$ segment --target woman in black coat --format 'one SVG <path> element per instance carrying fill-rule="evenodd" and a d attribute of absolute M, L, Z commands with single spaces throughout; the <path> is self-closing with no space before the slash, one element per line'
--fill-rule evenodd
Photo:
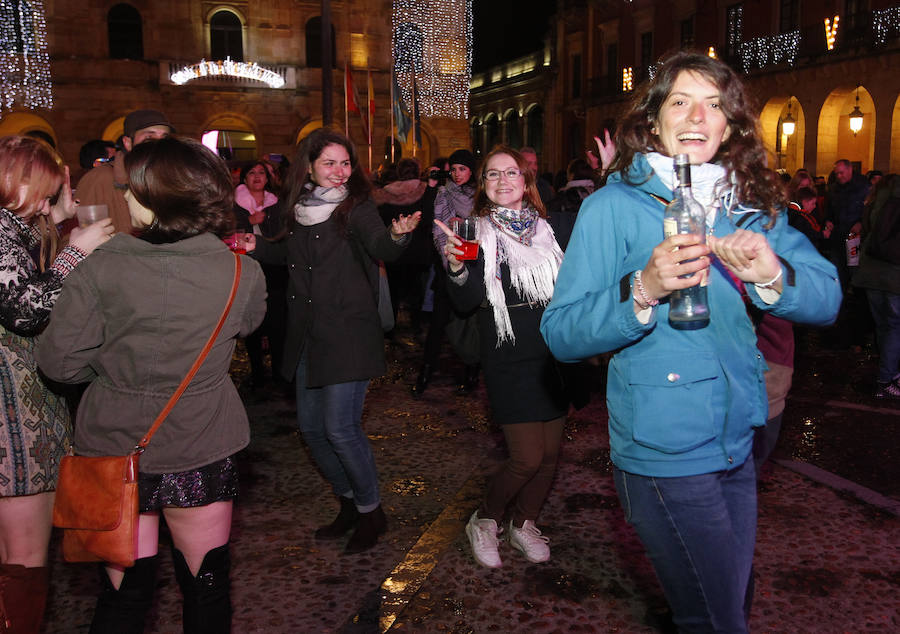
<path fill-rule="evenodd" d="M 304 439 L 317 464 L 342 505 L 336 520 L 316 531 L 317 539 L 334 539 L 357 527 L 345 550 L 351 554 L 374 547 L 380 534 L 386 529 L 373 453 L 360 423 L 368 380 L 385 373 L 383 334 L 378 308 L 378 267 L 374 260 L 393 260 L 400 256 L 421 215 L 401 216 L 385 227 L 371 198 L 371 186 L 361 168 L 355 147 L 345 136 L 330 129 L 318 129 L 303 141 L 290 174 L 285 208 L 289 224 L 285 239 L 272 243 L 249 236 L 247 246 L 261 262 L 288 265 L 288 324 L 282 372 L 286 379 L 296 376 L 298 422 Z"/>

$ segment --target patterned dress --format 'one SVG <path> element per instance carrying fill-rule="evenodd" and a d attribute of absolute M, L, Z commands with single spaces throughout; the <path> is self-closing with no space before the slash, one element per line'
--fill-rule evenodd
<path fill-rule="evenodd" d="M 39 246 L 39 233 L 35 227 L 30 227 L 8 210 L 0 208 L 0 407 L 0 496 L 21 496 L 55 490 L 60 459 L 68 449 L 71 435 L 70 416 L 64 399 L 49 390 L 39 375 L 33 353 L 35 342 L 34 337 L 46 324 L 65 277 L 85 256 L 80 250 L 70 246 L 62 250 L 51 267 L 40 273 L 29 251 Z"/>

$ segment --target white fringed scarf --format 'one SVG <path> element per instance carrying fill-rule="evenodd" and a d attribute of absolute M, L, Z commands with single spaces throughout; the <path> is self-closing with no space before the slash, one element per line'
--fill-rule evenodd
<path fill-rule="evenodd" d="M 488 217 L 478 217 L 477 222 L 477 231 L 485 263 L 484 278 L 487 299 L 492 307 L 497 334 L 497 347 L 507 340 L 515 345 L 515 335 L 513 331 L 501 278 L 501 263 L 508 264 L 512 286 L 523 300 L 543 307 L 551 300 L 557 275 L 563 254 L 548 223 L 544 219 L 536 218 L 536 227 L 529 246 L 501 229 Z"/>

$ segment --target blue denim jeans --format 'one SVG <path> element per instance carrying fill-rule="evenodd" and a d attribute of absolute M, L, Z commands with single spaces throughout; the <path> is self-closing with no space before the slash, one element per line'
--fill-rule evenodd
<path fill-rule="evenodd" d="M 747 623 L 753 590 L 752 563 L 755 542 L 757 507 L 754 464 L 752 457 L 733 470 L 688 477 L 660 478 L 635 475 L 614 469 L 614 479 L 627 521 L 634 527 L 647 552 L 672 610 L 675 623 L 681 633 L 748 633 Z"/>
<path fill-rule="evenodd" d="M 368 381 L 356 381 L 311 388 L 306 387 L 306 358 L 304 354 L 299 363 L 296 376 L 298 424 L 304 440 L 323 475 L 331 485 L 335 494 L 353 498 L 360 512 L 368 512 L 375 509 L 380 503 L 378 476 L 370 443 L 361 426 L 362 412 Z"/>
<path fill-rule="evenodd" d="M 879 356 L 879 367 L 878 380 L 883 383 L 891 382 L 900 370 L 900 314 L 900 295 L 879 290 L 871 289 L 866 289 L 868 299 L 873 319 L 875 323 Z"/>

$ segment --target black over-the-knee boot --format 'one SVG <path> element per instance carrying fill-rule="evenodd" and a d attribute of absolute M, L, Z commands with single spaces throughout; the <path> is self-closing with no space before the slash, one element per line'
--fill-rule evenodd
<path fill-rule="evenodd" d="M 207 552 L 196 577 L 192 574 L 182 553 L 176 549 L 172 549 L 176 578 L 183 594 L 183 630 L 185 634 L 227 634 L 231 628 L 230 575 L 230 562 L 229 543 Z"/>
<path fill-rule="evenodd" d="M 119 590 L 115 589 L 104 567 L 101 564 L 100 573 L 102 589 L 97 601 L 90 629 L 90 634 L 143 634 L 145 618 L 153 602 L 158 564 L 158 554 L 151 557 L 137 559 L 132 567 L 126 569 Z"/>

